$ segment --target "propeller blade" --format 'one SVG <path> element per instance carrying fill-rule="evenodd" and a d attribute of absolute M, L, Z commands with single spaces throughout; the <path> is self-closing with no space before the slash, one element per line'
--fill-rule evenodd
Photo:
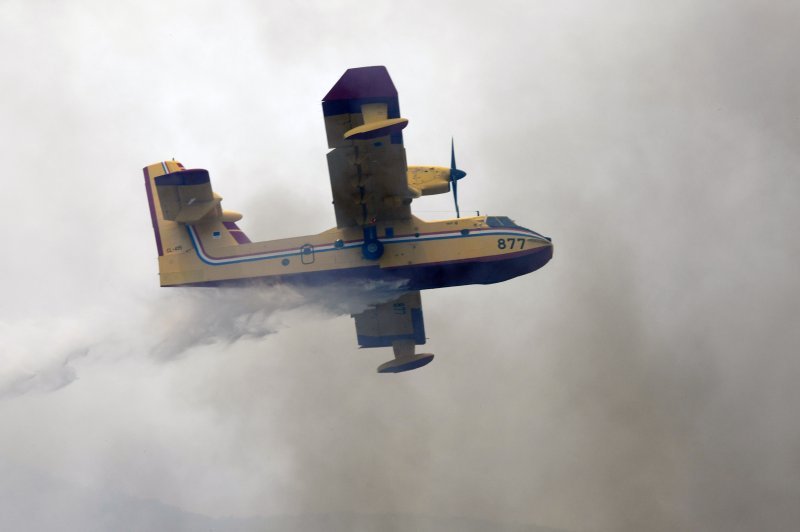
<path fill-rule="evenodd" d="M 460 211 L 458 203 L 457 192 L 457 180 L 453 180 L 452 183 L 452 188 L 457 218 L 460 218 Z"/>
<path fill-rule="evenodd" d="M 464 171 L 457 169 L 455 155 L 453 138 L 451 136 L 451 156 L 450 179 L 454 200 L 457 218 L 460 218 L 460 212 L 457 195 L 457 181 L 467 175 Z"/>

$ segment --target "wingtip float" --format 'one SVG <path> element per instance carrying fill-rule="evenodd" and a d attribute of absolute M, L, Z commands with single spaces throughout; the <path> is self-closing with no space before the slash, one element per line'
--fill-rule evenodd
<path fill-rule="evenodd" d="M 186 168 L 176 160 L 154 163 L 144 168 L 145 185 L 157 247 L 161 286 L 221 286 L 260 282 L 316 285 L 348 280 L 400 281 L 405 288 L 391 301 L 374 305 L 354 317 L 358 344 L 364 348 L 393 347 L 395 358 L 378 367 L 380 373 L 398 373 L 422 367 L 433 359 L 433 354 L 415 354 L 415 346 L 426 343 L 420 291 L 453 286 L 501 282 L 537 270 L 551 260 L 554 251 L 550 239 L 518 225 L 505 216 L 460 217 L 456 194 L 457 181 L 467 174 L 455 167 L 455 153 L 452 147 L 450 167 L 407 166 L 402 134 L 409 121 L 400 116 L 397 92 L 385 66 L 348 69 L 321 102 L 330 152 L 327 157 L 337 226 L 318 234 L 253 243 L 237 225 L 242 214 L 222 209 L 222 197 L 213 192 L 207 170 Z M 420 196 L 453 192 L 457 218 L 427 222 L 411 214 L 411 202 Z"/>

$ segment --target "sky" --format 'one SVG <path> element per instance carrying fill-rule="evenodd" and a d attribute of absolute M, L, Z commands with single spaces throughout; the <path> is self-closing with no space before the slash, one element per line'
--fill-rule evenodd
<path fill-rule="evenodd" d="M 327 515 L 343 530 L 440 530 L 484 522 L 499 530 L 620 531 L 784 531 L 800 522 L 800 387 L 800 276 L 800 175 L 800 65 L 795 58 L 800 3 L 788 1 L 637 1 L 357 2 L 65 2 L 0 0 L 0 136 L 3 242 L 0 311 L 0 528 L 19 530 L 193 530 L 313 529 Z M 377 375 L 374 368 L 391 356 L 383 350 L 357 350 L 346 285 L 317 292 L 278 287 L 256 291 L 161 289 L 141 168 L 173 156 L 188 167 L 207 168 L 225 207 L 245 214 L 240 226 L 255 240 L 316 233 L 334 226 L 320 100 L 347 67 L 386 65 L 398 90 L 408 164 L 448 165 L 450 137 L 467 177 L 458 184 L 461 210 L 503 215 L 554 239 L 555 258 L 539 272 L 496 285 L 427 291 L 422 294 L 432 365 L 405 375 Z M 427 220 L 454 216 L 450 196 L 415 200 L 412 210 Z"/>

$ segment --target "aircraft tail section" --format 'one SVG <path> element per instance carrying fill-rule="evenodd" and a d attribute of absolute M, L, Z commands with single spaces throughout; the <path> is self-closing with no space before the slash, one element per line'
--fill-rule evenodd
<path fill-rule="evenodd" d="M 195 248 L 195 241 L 202 242 L 204 249 L 214 249 L 251 243 L 248 238 L 235 223 L 243 216 L 235 212 L 221 210 L 222 197 L 212 191 L 208 171 L 200 169 L 187 169 L 180 163 L 174 160 L 151 164 L 143 169 L 151 220 L 155 237 L 162 286 L 172 286 L 203 281 L 203 271 L 206 267 L 198 257 Z"/>

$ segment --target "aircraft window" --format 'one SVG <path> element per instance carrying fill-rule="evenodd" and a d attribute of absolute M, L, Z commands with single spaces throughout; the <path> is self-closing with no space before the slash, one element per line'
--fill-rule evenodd
<path fill-rule="evenodd" d="M 486 224 L 490 227 L 518 227 L 513 220 L 508 217 L 504 216 L 499 216 L 495 217 L 486 217 Z"/>
<path fill-rule="evenodd" d="M 337 239 L 334 244 L 336 248 L 342 248 L 344 245 L 344 243 L 342 239 Z"/>

